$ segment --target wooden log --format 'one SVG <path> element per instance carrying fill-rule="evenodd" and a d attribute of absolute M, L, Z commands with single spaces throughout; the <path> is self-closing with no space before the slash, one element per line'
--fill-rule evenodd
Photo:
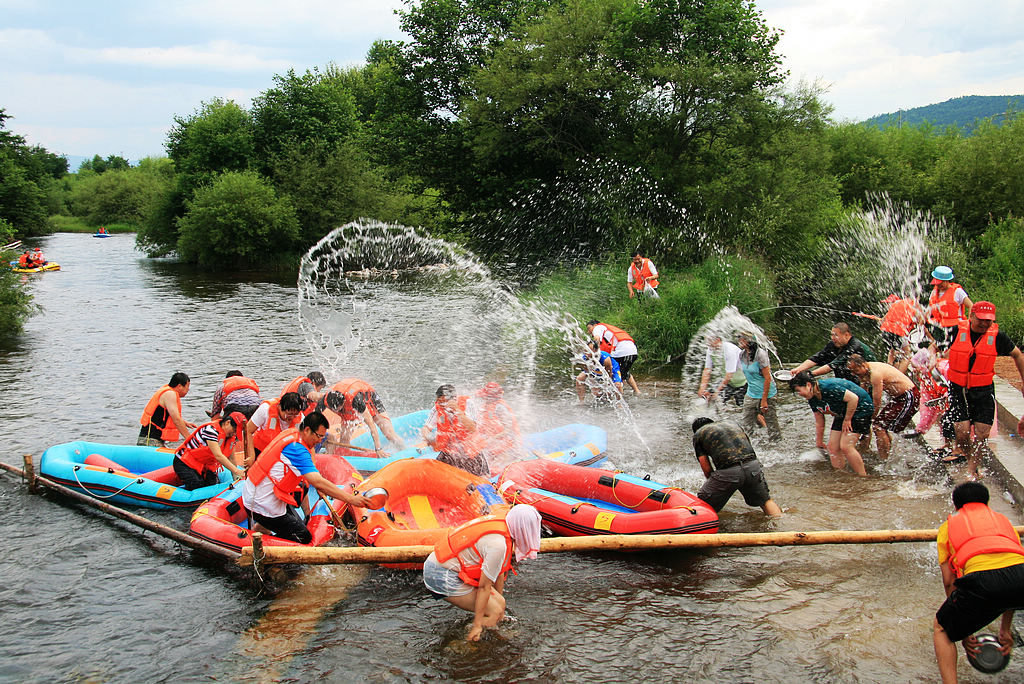
<path fill-rule="evenodd" d="M 36 486 L 34 466 L 33 458 L 31 454 L 24 454 L 23 458 L 24 468 L 25 466 L 24 474 L 28 484 L 29 493 L 36 493 L 37 488 Z"/>
<path fill-rule="evenodd" d="M 610 535 L 548 538 L 541 541 L 541 553 L 582 551 L 628 551 L 765 546 L 789 546 L 841 544 L 929 542 L 936 540 L 938 529 L 907 530 L 823 531 L 758 533 L 650 535 Z M 356 563 L 401 563 L 422 562 L 434 548 L 430 546 L 398 546 L 390 547 L 265 547 L 264 564 L 288 563 L 309 564 Z M 252 565 L 252 547 L 244 547 L 238 560 L 239 565 Z M 1015 527 L 1019 534 L 1024 534 L 1024 526 Z"/>
<path fill-rule="evenodd" d="M 253 532 L 251 536 L 252 544 L 251 548 L 253 553 L 253 560 L 252 564 L 258 576 L 262 578 L 262 573 L 264 568 L 265 550 L 262 541 L 262 532 Z"/>
<path fill-rule="evenodd" d="M 232 551 L 203 540 L 195 538 L 185 533 L 166 526 L 68 488 L 51 481 L 43 476 L 36 476 L 34 481 L 38 484 L 88 506 L 101 510 L 111 515 L 175 541 L 178 543 L 204 553 L 228 559 L 234 560 L 238 558 L 238 554 Z M 0 468 L 24 476 L 24 472 L 13 466 L 0 462 Z"/>

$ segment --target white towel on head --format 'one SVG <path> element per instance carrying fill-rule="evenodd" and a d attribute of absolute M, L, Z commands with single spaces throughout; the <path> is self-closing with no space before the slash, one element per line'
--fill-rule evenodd
<path fill-rule="evenodd" d="M 539 513 L 534 507 L 524 504 L 514 505 L 505 518 L 511 535 L 515 543 L 515 554 L 517 562 L 527 559 L 535 559 L 539 550 L 541 529 L 541 517 Z"/>

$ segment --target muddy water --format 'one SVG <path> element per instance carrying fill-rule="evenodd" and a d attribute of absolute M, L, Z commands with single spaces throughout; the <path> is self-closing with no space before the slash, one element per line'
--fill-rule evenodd
<path fill-rule="evenodd" d="M 426 679 L 488 681 L 842 681 L 847 682 L 936 681 L 931 645 L 931 616 L 943 597 L 932 544 L 740 549 L 673 553 L 548 555 L 526 565 L 510 583 L 507 598 L 514 618 L 477 645 L 461 641 L 468 617 L 425 593 L 416 574 L 370 568 L 316 568 L 290 572 L 276 596 L 259 593 L 245 574 L 52 496 L 29 496 L 18 481 L 0 474 L 0 681 L 418 681 Z M 31 285 L 44 311 L 16 342 L 0 350 L 0 431 L 3 461 L 15 462 L 52 444 L 79 438 L 122 443 L 133 441 L 142 404 L 176 369 L 191 373 L 193 390 L 184 402 L 186 418 L 197 420 L 226 369 L 239 367 L 273 390 L 314 363 L 297 326 L 294 284 L 272 278 L 231 281 L 193 273 L 176 265 L 146 260 L 133 251 L 131 235 L 99 240 L 77 235 L 56 235 L 43 246 L 65 270 L 36 276 Z M 722 513 L 722 531 L 935 528 L 948 512 L 949 475 L 904 443 L 887 464 L 868 456 L 870 479 L 834 472 L 813 447 L 813 422 L 804 404 L 786 395 L 780 411 L 785 438 L 779 447 L 759 449 L 774 496 L 787 515 L 773 523 L 735 497 Z M 673 377 L 642 378 L 646 397 L 630 399 L 633 424 L 604 407 L 577 406 L 568 369 L 561 382 L 544 373 L 530 394 L 509 397 L 527 431 L 576 420 L 605 426 L 616 467 L 694 491 L 703 480 L 686 442 L 690 392 Z M 366 371 L 395 414 L 423 407 L 428 389 L 382 361 Z M 996 679 L 975 673 L 960 662 L 965 681 L 1020 681 L 1024 670 L 1016 661 Z M 185 513 L 145 513 L 184 530 Z"/>

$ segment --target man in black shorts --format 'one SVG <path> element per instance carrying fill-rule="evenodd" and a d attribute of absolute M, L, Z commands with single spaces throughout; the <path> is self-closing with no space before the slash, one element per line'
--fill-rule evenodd
<path fill-rule="evenodd" d="M 762 468 L 746 434 L 739 427 L 726 423 L 716 423 L 708 417 L 698 417 L 692 424 L 695 455 L 707 479 L 697 496 L 719 512 L 736 491 L 740 491 L 748 505 L 761 507 L 765 514 L 774 517 L 782 516 L 781 508 L 771 499 Z"/>
<path fill-rule="evenodd" d="M 968 476 L 977 478 L 982 454 L 988 452 L 987 442 L 995 416 L 994 381 L 994 364 L 997 356 L 1008 356 L 1012 358 L 1023 383 L 1024 381 L 1024 356 L 1011 339 L 998 329 L 995 306 L 991 302 L 979 301 L 973 305 L 969 320 L 959 323 L 949 351 L 949 367 L 948 371 L 950 404 L 949 413 L 954 423 L 957 443 L 968 457 Z M 973 424 L 975 441 L 971 442 L 970 429 Z"/>
<path fill-rule="evenodd" d="M 977 647 L 973 634 L 1002 614 L 999 632 L 1000 650 L 1008 657 L 1013 644 L 1011 629 L 1014 610 L 1024 608 L 1024 550 L 1010 520 L 988 507 L 989 493 L 985 486 L 976 482 L 965 482 L 953 489 L 952 500 L 956 511 L 940 526 L 937 537 L 938 560 L 947 597 L 935 616 L 933 627 L 933 644 L 943 683 L 956 682 L 957 652 L 955 642 L 963 640 L 967 650 Z"/>

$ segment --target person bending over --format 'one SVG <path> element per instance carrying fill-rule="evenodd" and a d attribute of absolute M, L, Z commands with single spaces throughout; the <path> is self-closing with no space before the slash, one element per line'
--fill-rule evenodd
<path fill-rule="evenodd" d="M 848 463 L 856 475 L 866 476 L 866 470 L 861 456 L 856 447 L 856 443 L 860 436 L 869 434 L 871 421 L 874 411 L 873 401 L 866 391 L 851 381 L 837 378 L 817 380 L 807 371 L 801 371 L 790 382 L 791 389 L 807 400 L 815 416 L 816 430 L 816 447 L 825 448 L 824 439 L 825 412 L 834 416 L 827 448 L 832 466 L 840 470 Z"/>
<path fill-rule="evenodd" d="M 201 425 L 189 436 L 177 450 L 172 463 L 174 471 L 185 489 L 190 491 L 203 487 L 218 484 L 218 474 L 221 468 L 227 468 L 237 481 L 245 476 L 245 472 L 234 464 L 231 458 L 234 447 L 247 421 L 244 415 L 238 412 L 234 412 L 222 418 Z"/>
<path fill-rule="evenodd" d="M 719 512 L 736 491 L 740 492 L 748 506 L 759 506 L 768 516 L 777 517 L 783 515 L 780 507 L 772 500 L 762 467 L 750 442 L 743 430 L 728 423 L 717 423 L 707 417 L 699 417 L 692 422 L 694 452 L 707 480 L 696 496 Z"/>

